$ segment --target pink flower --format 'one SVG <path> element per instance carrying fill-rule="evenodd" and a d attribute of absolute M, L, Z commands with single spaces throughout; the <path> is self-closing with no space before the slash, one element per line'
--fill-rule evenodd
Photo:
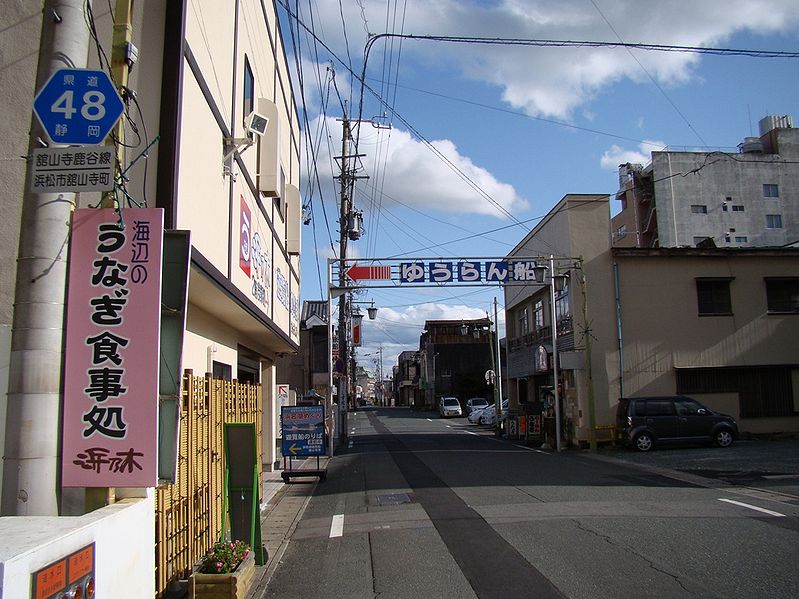
<path fill-rule="evenodd" d="M 218 562 L 214 565 L 216 565 L 217 570 L 221 570 L 223 566 L 223 564 L 222 562 Z"/>

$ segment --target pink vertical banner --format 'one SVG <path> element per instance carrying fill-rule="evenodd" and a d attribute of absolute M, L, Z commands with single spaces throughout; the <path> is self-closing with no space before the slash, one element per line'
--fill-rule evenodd
<path fill-rule="evenodd" d="M 123 209 L 124 225 L 120 227 L 120 216 L 114 209 L 77 209 L 72 222 L 67 309 L 63 425 L 62 485 L 66 487 L 152 487 L 157 485 L 158 372 L 159 361 L 163 209 Z"/>

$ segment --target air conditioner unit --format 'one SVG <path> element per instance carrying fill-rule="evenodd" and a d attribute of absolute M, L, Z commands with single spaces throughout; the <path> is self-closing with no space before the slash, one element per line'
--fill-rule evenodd
<path fill-rule="evenodd" d="M 286 214 L 285 216 L 286 222 L 286 250 L 289 255 L 299 255 L 301 250 L 302 204 L 299 189 L 294 185 L 286 183 L 285 188 Z"/>
<path fill-rule="evenodd" d="M 260 139 L 259 148 L 258 189 L 269 197 L 280 197 L 281 191 L 280 144 L 280 124 L 277 107 L 275 103 L 265 98 L 258 98 L 256 112 L 262 117 L 268 120 L 268 125 Z"/>

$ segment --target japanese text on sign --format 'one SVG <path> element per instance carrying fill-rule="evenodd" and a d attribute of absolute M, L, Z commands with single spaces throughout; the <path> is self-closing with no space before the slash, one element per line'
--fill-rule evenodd
<path fill-rule="evenodd" d="M 127 221 L 122 228 L 114 210 L 80 210 L 75 212 L 72 240 L 72 258 L 67 323 L 67 363 L 65 383 L 64 434 L 64 486 L 152 486 L 155 479 L 159 321 L 162 230 L 162 211 L 157 208 L 124 211 Z"/>

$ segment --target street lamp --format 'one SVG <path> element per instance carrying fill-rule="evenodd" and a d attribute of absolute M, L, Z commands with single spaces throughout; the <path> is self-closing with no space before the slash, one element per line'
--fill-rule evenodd
<path fill-rule="evenodd" d="M 561 416 L 560 395 L 558 383 L 559 375 L 558 344 L 558 329 L 556 305 L 556 293 L 562 291 L 568 279 L 568 274 L 556 274 L 554 256 L 550 255 L 549 266 L 536 265 L 533 270 L 535 278 L 538 283 L 545 283 L 545 277 L 548 270 L 549 278 L 551 313 L 551 337 L 553 357 L 553 390 L 555 406 L 556 450 L 561 452 Z"/>

